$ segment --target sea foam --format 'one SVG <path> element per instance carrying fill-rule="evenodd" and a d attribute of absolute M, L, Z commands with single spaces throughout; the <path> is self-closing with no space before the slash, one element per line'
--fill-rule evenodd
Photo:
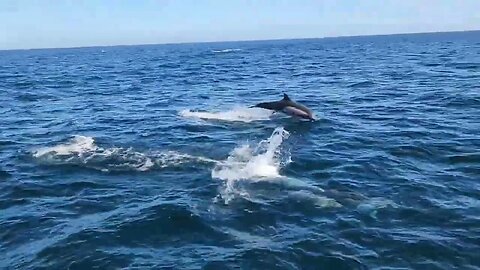
<path fill-rule="evenodd" d="M 180 166 L 186 163 L 190 163 L 194 162 L 201 163 L 216 163 L 216 161 L 211 159 L 191 155 L 174 151 L 157 151 L 145 153 L 136 151 L 132 148 L 116 147 L 104 148 L 96 145 L 94 138 L 85 136 L 76 135 L 66 143 L 64 143 L 49 147 L 44 147 L 33 151 L 32 155 L 38 162 L 49 165 L 74 165 L 102 171 L 106 172 L 111 171 L 147 171 L 156 168 L 162 168 Z"/>

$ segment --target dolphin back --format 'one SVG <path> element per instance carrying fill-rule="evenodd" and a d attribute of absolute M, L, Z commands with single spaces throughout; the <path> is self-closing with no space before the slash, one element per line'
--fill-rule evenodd
<path fill-rule="evenodd" d="M 314 119 L 312 111 L 305 106 L 290 99 L 288 95 L 284 93 L 283 99 L 279 101 L 270 102 L 266 102 L 258 103 L 252 107 L 257 107 L 265 109 L 277 111 L 281 111 L 289 115 L 298 117 L 311 120 L 315 120 Z"/>
<path fill-rule="evenodd" d="M 283 111 L 287 114 L 294 116 L 300 117 L 306 119 L 314 120 L 313 113 L 310 109 L 303 105 L 292 100 L 289 99 L 284 102 L 285 104 Z"/>
<path fill-rule="evenodd" d="M 283 103 L 275 101 L 276 102 L 265 102 L 259 103 L 252 107 L 257 107 L 270 110 L 281 111 L 285 106 Z"/>

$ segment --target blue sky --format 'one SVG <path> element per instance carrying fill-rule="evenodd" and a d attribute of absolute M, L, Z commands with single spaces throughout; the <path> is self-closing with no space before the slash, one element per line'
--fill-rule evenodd
<path fill-rule="evenodd" d="M 165 43 L 205 41 L 246 40 L 379 34 L 417 32 L 472 30 L 480 30 L 480 0 L 299 0 L 114 0 L 0 0 L 0 49 L 64 47 L 103 45 Z"/>

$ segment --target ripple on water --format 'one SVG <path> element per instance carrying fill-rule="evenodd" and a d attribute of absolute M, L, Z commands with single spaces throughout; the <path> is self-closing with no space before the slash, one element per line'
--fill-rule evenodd
<path fill-rule="evenodd" d="M 106 256 L 105 260 L 115 264 L 118 253 L 109 247 L 123 246 L 130 248 L 129 253 L 137 254 L 141 257 L 154 256 L 143 247 L 158 248 L 167 248 L 173 245 L 181 249 L 185 246 L 195 245 L 214 246 L 224 245 L 236 241 L 227 234 L 209 224 L 202 218 L 192 212 L 186 207 L 174 204 L 162 204 L 144 208 L 127 216 L 120 213 L 105 220 L 98 227 L 81 230 L 71 234 L 62 240 L 43 249 L 37 256 L 42 262 L 54 261 L 60 266 L 67 266 L 72 263 L 71 259 L 81 254 L 83 261 L 76 262 L 80 265 L 88 265 L 92 263 L 92 259 L 102 254 Z M 126 266 L 122 263 L 135 264 L 136 256 L 128 256 L 126 261 L 120 260 L 121 265 Z M 61 258 L 56 258 L 58 253 L 66 254 Z M 103 246 L 100 253 L 95 246 Z"/>
<path fill-rule="evenodd" d="M 0 179 L 5 179 L 11 177 L 11 174 L 8 172 L 1 169 L 0 170 Z"/>
<path fill-rule="evenodd" d="M 183 44 L 10 51 L 0 52 L 0 269 L 91 269 L 95 268 L 246 269 L 471 269 L 478 268 L 480 165 L 478 72 L 480 60 L 479 32 L 228 43 Z M 260 102 L 280 99 L 284 92 L 321 116 L 319 121 L 306 123 L 272 112 L 247 107 Z"/>
<path fill-rule="evenodd" d="M 376 84 L 372 81 L 363 81 L 361 82 L 353 83 L 349 85 L 348 86 L 348 87 L 353 88 L 359 88 L 372 87 Z"/>

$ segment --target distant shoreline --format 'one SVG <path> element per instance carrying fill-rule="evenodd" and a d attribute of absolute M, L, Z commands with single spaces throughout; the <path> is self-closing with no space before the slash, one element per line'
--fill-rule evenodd
<path fill-rule="evenodd" d="M 450 31 L 428 32 L 411 32 L 403 33 L 381 34 L 375 34 L 355 35 L 316 37 L 294 38 L 281 38 L 249 40 L 237 40 L 215 41 L 204 41 L 182 42 L 149 43 L 139 44 L 126 44 L 104 45 L 93 45 L 65 47 L 54 47 L 36 48 L 14 49 L 0 49 L 0 52 L 11 51 L 45 50 L 64 49 L 72 49 L 95 48 L 125 47 L 132 46 L 151 46 L 174 45 L 188 45 L 201 44 L 230 43 L 245 43 L 277 41 L 313 40 L 333 39 L 356 38 L 364 38 L 387 37 L 397 37 L 419 35 L 429 35 L 429 36 L 445 34 L 465 34 L 478 32 L 480 36 L 480 29 L 478 30 Z"/>

